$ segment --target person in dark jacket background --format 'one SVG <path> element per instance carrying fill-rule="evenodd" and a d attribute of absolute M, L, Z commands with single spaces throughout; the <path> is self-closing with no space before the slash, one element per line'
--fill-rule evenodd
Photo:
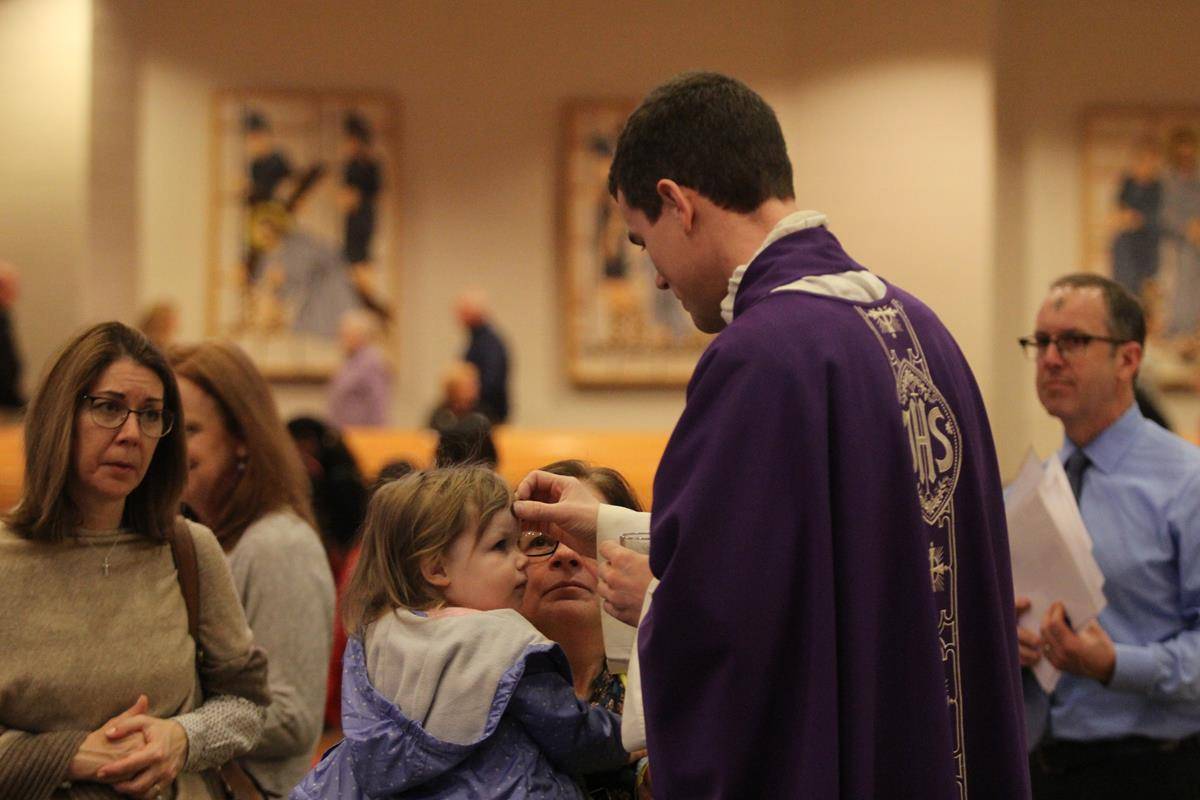
<path fill-rule="evenodd" d="M 19 283 L 16 268 L 7 262 L 0 261 L 0 413 L 19 412 L 23 411 L 26 399 L 21 387 L 22 369 L 22 361 L 16 346 L 11 312 L 19 293 Z"/>
<path fill-rule="evenodd" d="M 458 318 L 469 333 L 469 343 L 463 358 L 477 367 L 480 379 L 480 405 L 494 425 L 505 422 L 509 415 L 508 381 L 509 361 L 506 345 L 490 322 L 485 297 L 479 291 L 469 291 L 460 296 L 456 308 Z"/>

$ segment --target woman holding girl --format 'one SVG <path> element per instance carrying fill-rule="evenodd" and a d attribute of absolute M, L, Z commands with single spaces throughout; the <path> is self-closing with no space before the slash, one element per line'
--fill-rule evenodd
<path fill-rule="evenodd" d="M 299 800 L 340 797 L 396 797 L 583 798 L 576 775 L 618 767 L 629 760 L 620 743 L 620 718 L 612 712 L 580 701 L 572 688 L 569 665 L 561 649 L 536 631 L 517 611 L 526 585 L 525 569 L 530 556 L 552 553 L 555 543 L 544 536 L 522 536 L 510 511 L 511 495 L 502 478 L 477 465 L 418 472 L 379 488 L 370 502 L 363 532 L 362 555 L 345 598 L 345 624 L 351 635 L 345 654 L 343 705 L 344 738 L 291 795 Z"/>

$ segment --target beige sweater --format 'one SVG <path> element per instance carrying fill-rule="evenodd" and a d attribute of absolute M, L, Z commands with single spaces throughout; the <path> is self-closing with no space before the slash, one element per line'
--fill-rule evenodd
<path fill-rule="evenodd" d="M 199 631 L 203 655 L 199 673 L 205 697 L 212 698 L 198 709 L 202 691 L 196 680 L 195 644 L 188 633 L 187 614 L 169 547 L 126 532 L 80 532 L 80 538 L 57 544 L 29 541 L 0 526 L 0 798 L 117 797 L 108 787 L 91 783 L 64 785 L 67 767 L 85 736 L 146 693 L 152 716 L 178 719 L 190 736 L 187 770 L 202 770 L 248 749 L 262 727 L 262 709 L 267 703 L 265 659 L 252 640 L 220 546 L 207 528 L 191 524 L 199 568 L 201 608 Z M 188 799 L 212 797 L 206 781 L 194 772 L 184 772 L 167 795 Z M 107 555 L 110 567 L 107 577 L 101 567 Z"/>

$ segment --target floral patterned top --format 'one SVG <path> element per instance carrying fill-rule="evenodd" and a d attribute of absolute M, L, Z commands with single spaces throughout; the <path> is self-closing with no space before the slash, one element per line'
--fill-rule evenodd
<path fill-rule="evenodd" d="M 636 765 L 630 764 L 616 770 L 586 775 L 582 781 L 586 797 L 590 800 L 633 800 L 637 797 L 636 788 Z M 587 700 L 592 705 L 600 707 L 618 714 L 622 713 L 626 689 L 626 675 L 622 673 L 613 674 L 609 672 L 607 661 L 602 666 L 601 671 L 592 682 Z"/>

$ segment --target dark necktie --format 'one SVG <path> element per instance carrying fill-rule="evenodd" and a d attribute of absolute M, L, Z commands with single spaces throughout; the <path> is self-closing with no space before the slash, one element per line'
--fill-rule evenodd
<path fill-rule="evenodd" d="M 1066 461 L 1064 467 L 1071 488 L 1077 502 L 1080 496 L 1085 471 L 1091 465 L 1091 461 L 1082 450 L 1076 450 Z"/>

